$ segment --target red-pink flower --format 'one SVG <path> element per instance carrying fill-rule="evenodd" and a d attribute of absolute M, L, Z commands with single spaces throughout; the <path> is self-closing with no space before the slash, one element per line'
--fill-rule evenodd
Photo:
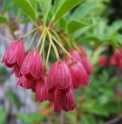
<path fill-rule="evenodd" d="M 72 78 L 72 81 L 74 89 L 77 89 L 80 85 L 81 84 L 85 85 L 85 86 L 89 84 L 90 80 L 88 75 L 85 69 L 81 63 L 76 61 L 74 61 L 69 67 Z"/>
<path fill-rule="evenodd" d="M 70 50 L 69 53 L 73 58 L 74 59 L 82 63 L 82 59 L 79 53 L 75 50 Z"/>
<path fill-rule="evenodd" d="M 47 100 L 48 93 L 47 86 L 47 81 L 43 76 L 40 80 L 39 78 L 37 82 L 36 81 L 35 92 L 35 100 L 39 102 L 43 102 L 43 101 Z"/>
<path fill-rule="evenodd" d="M 8 49 L 7 50 L 2 60 L 2 62 L 6 64 L 7 67 L 14 67 L 17 63 L 19 67 L 20 66 L 21 66 L 22 63 L 25 57 L 25 51 L 23 42 L 21 40 L 17 40 L 17 41 L 12 42 Z"/>
<path fill-rule="evenodd" d="M 89 59 L 87 58 L 89 57 L 82 57 L 82 63 L 88 74 L 92 74 L 94 71 L 94 69 Z"/>
<path fill-rule="evenodd" d="M 19 85 L 26 89 L 32 89 L 33 85 L 37 82 L 35 81 L 30 79 L 30 80 L 25 77 L 25 75 L 22 75 L 19 79 L 17 83 L 17 85 Z"/>
<path fill-rule="evenodd" d="M 30 79 L 30 78 L 33 79 L 39 79 L 42 75 L 42 60 L 40 54 L 35 50 L 33 51 L 28 54 L 27 55 L 24 60 L 21 67 L 20 72 L 20 73 L 25 75 L 26 77 Z"/>
<path fill-rule="evenodd" d="M 47 82 L 48 91 L 50 92 L 54 92 L 57 88 L 61 90 L 63 92 L 68 92 L 72 86 L 72 80 L 70 72 L 68 66 L 63 62 L 59 60 L 59 61 L 53 64 L 50 70 L 48 75 Z"/>
<path fill-rule="evenodd" d="M 61 91 L 57 89 L 55 92 L 54 97 L 54 111 L 57 112 L 58 112 L 62 109 L 64 111 L 68 111 L 72 110 L 76 108 L 76 103 L 74 94 L 72 90 L 71 91 L 71 88 L 69 92 L 65 94 L 61 92 L 59 92 Z"/>
<path fill-rule="evenodd" d="M 105 67 L 107 64 L 107 57 L 104 55 L 103 55 L 100 57 L 99 64 L 101 67 Z"/>

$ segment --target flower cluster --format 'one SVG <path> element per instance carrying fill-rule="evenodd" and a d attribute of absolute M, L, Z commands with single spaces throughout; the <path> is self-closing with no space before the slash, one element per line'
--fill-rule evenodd
<path fill-rule="evenodd" d="M 74 93 L 74 89 L 77 89 L 81 84 L 86 86 L 90 83 L 89 74 L 93 73 L 93 68 L 83 47 L 81 46 L 78 47 L 78 53 L 76 50 L 72 49 L 68 52 L 64 49 L 62 45 L 58 43 L 61 48 L 68 54 L 64 56 L 64 61 L 61 60 L 58 53 L 57 49 L 52 40 L 50 35 L 48 35 L 48 31 L 44 36 L 42 32 L 42 42 L 42 46 L 43 47 L 46 36 L 47 35 L 49 39 L 50 42 L 49 51 L 47 54 L 47 60 L 45 63 L 43 60 L 41 56 L 42 52 L 38 53 L 38 47 L 41 40 L 39 42 L 37 46 L 34 50 L 29 52 L 29 50 L 25 51 L 24 45 L 23 42 L 23 38 L 22 38 L 11 43 L 4 56 L 2 61 L 6 66 L 12 68 L 13 66 L 13 70 L 12 73 L 15 73 L 16 77 L 20 78 L 19 79 L 17 83 L 17 85 L 21 86 L 26 89 L 31 89 L 35 94 L 35 101 L 40 102 L 47 100 L 53 103 L 54 105 L 54 111 L 58 113 L 61 109 L 64 111 L 68 111 L 72 110 L 76 108 L 76 103 Z M 51 46 L 54 48 L 57 58 L 57 62 L 53 63 L 48 72 L 48 70 L 46 65 L 48 61 Z M 43 48 L 42 48 L 41 47 L 41 52 Z"/>
<path fill-rule="evenodd" d="M 119 49 L 115 49 L 112 56 L 110 57 L 110 61 L 109 58 L 105 55 L 103 55 L 100 57 L 99 64 L 102 68 L 103 67 L 107 66 L 108 62 L 109 61 L 109 64 L 113 66 L 115 66 L 120 69 L 122 69 L 122 51 Z"/>

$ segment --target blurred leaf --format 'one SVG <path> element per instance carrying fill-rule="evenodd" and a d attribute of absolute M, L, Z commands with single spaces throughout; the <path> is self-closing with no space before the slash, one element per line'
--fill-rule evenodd
<path fill-rule="evenodd" d="M 0 23 L 4 24 L 8 24 L 8 20 L 5 16 L 1 16 L 0 14 Z"/>
<path fill-rule="evenodd" d="M 42 122 L 45 118 L 44 116 L 39 113 L 32 113 L 30 114 L 29 115 L 29 119 L 30 117 L 31 124 Z"/>
<path fill-rule="evenodd" d="M 68 32 L 70 33 L 74 32 L 79 29 L 83 27 L 87 26 L 89 25 L 82 22 L 75 20 L 73 20 L 69 22 L 68 27 Z"/>
<path fill-rule="evenodd" d="M 7 92 L 7 97 L 8 97 L 11 103 L 17 107 L 21 107 L 22 105 L 22 104 L 19 99 L 14 92 L 10 91 Z"/>
<path fill-rule="evenodd" d="M 15 4 L 13 7 L 13 10 L 14 16 L 19 18 L 21 13 L 21 11 L 19 7 Z"/>
<path fill-rule="evenodd" d="M 4 83 L 5 81 L 6 79 L 7 81 L 8 75 L 7 71 L 5 67 L 0 67 L 0 83 Z"/>
<path fill-rule="evenodd" d="M 31 124 L 30 116 L 28 114 L 22 113 L 17 113 L 17 115 L 18 119 L 19 119 L 25 124 Z"/>
<path fill-rule="evenodd" d="M 103 93 L 108 96 L 114 98 L 115 97 L 114 90 L 110 88 L 104 87 L 105 88 L 101 88 L 103 87 L 99 88 L 99 92 Z"/>
<path fill-rule="evenodd" d="M 37 23 L 36 18 L 36 14 L 33 8 L 27 0 L 13 0 L 25 13 L 32 21 L 36 26 Z"/>
<path fill-rule="evenodd" d="M 0 124 L 5 124 L 6 123 L 7 115 L 7 110 L 5 108 L 1 108 L 3 109 L 0 109 Z"/>
<path fill-rule="evenodd" d="M 56 12 L 54 18 L 55 22 L 56 22 L 65 14 L 77 5 L 83 1 L 84 0 L 73 0 L 75 1 L 68 0 L 64 0 L 64 1 Z"/>
<path fill-rule="evenodd" d="M 87 111 L 92 113 L 95 114 L 104 116 L 108 116 L 108 112 L 105 107 L 97 105 L 94 105 L 94 106 L 87 108 Z"/>
<path fill-rule="evenodd" d="M 88 14 L 91 10 L 92 9 L 97 5 L 97 2 L 87 2 L 85 3 L 80 5 L 74 12 L 71 17 L 71 19 L 81 20 L 82 19 Z"/>
<path fill-rule="evenodd" d="M 30 18 L 26 18 L 19 23 L 26 23 L 30 21 Z"/>
<path fill-rule="evenodd" d="M 122 20 L 118 20 L 114 22 L 113 23 L 108 29 L 108 32 L 111 34 L 115 33 L 117 31 L 121 28 L 122 28 Z"/>
<path fill-rule="evenodd" d="M 75 110 L 74 111 L 66 112 L 65 115 L 67 119 L 68 120 L 70 120 L 68 121 L 73 123 L 71 124 L 77 124 L 77 120 L 76 116 L 77 114 Z"/>
<path fill-rule="evenodd" d="M 46 19 L 50 10 L 51 4 L 51 0 L 38 0 L 39 2 L 39 4 L 41 8 L 43 15 L 44 19 Z"/>
<path fill-rule="evenodd" d="M 81 123 L 86 124 L 97 124 L 95 119 L 94 116 L 93 116 L 89 114 L 90 115 L 86 114 L 84 115 L 82 115 L 81 118 Z"/>
<path fill-rule="evenodd" d="M 104 105 L 108 103 L 110 100 L 108 96 L 106 95 L 101 95 L 98 97 L 98 101 L 100 105 Z"/>
<path fill-rule="evenodd" d="M 119 111 L 119 107 L 117 103 L 115 102 L 109 102 L 109 103 L 105 105 L 106 110 L 110 113 L 113 114 L 120 112 Z"/>
<path fill-rule="evenodd" d="M 68 27 L 69 34 L 70 33 L 75 32 L 77 30 L 86 26 L 93 26 L 93 20 L 91 18 L 87 18 L 82 22 L 75 20 L 71 20 L 69 23 L 67 27 Z"/>
<path fill-rule="evenodd" d="M 77 39 L 78 38 L 83 34 L 89 30 L 91 28 L 88 26 L 87 27 L 83 27 L 83 28 L 77 30 L 77 32 L 76 30 L 72 36 L 73 39 Z"/>
<path fill-rule="evenodd" d="M 5 0 L 4 3 L 3 8 L 3 12 L 5 12 L 9 10 L 13 5 L 14 4 L 12 0 Z"/>

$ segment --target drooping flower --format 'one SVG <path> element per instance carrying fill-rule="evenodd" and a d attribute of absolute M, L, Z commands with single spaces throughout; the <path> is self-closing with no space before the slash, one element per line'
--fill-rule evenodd
<path fill-rule="evenodd" d="M 20 73 L 26 76 L 26 78 L 33 79 L 39 79 L 42 75 L 42 60 L 40 54 L 35 50 L 33 51 L 29 53 L 28 53 L 23 62 L 20 70 Z"/>
<path fill-rule="evenodd" d="M 80 85 L 81 84 L 85 85 L 86 86 L 89 84 L 90 80 L 88 75 L 84 67 L 80 62 L 76 61 L 74 61 L 69 67 L 72 78 L 72 81 L 74 89 L 77 89 Z"/>
<path fill-rule="evenodd" d="M 105 67 L 107 64 L 107 57 L 104 55 L 103 55 L 100 57 L 99 64 L 101 67 Z"/>
<path fill-rule="evenodd" d="M 82 63 L 88 74 L 92 74 L 94 71 L 94 69 L 89 59 L 87 58 L 89 57 L 82 57 Z"/>
<path fill-rule="evenodd" d="M 43 102 L 43 101 L 47 100 L 48 93 L 47 86 L 47 81 L 45 77 L 43 77 L 37 80 L 39 81 L 36 82 L 35 91 L 35 100 L 39 102 Z"/>
<path fill-rule="evenodd" d="M 54 111 L 57 112 L 58 112 L 62 109 L 64 111 L 68 111 L 72 110 L 76 108 L 76 103 L 74 94 L 71 88 L 69 92 L 65 94 L 61 92 L 61 91 L 57 89 L 55 92 L 54 97 Z"/>
<path fill-rule="evenodd" d="M 19 85 L 26 89 L 32 89 L 33 86 L 36 82 L 36 80 L 31 80 L 30 78 L 30 80 L 25 77 L 25 75 L 22 75 L 19 79 L 17 83 L 17 87 Z"/>
<path fill-rule="evenodd" d="M 74 59 L 82 63 L 82 59 L 79 53 L 75 50 L 70 50 L 69 53 L 73 58 Z"/>
<path fill-rule="evenodd" d="M 57 89 L 61 90 L 63 92 L 69 92 L 70 88 L 72 88 L 72 80 L 70 72 L 68 67 L 65 63 L 60 60 L 59 61 L 53 64 L 49 72 L 47 80 L 47 84 L 48 90 L 49 92 L 53 92 Z"/>
<path fill-rule="evenodd" d="M 4 62 L 6 66 L 9 67 L 14 67 L 17 63 L 19 67 L 20 66 L 21 66 L 23 61 L 25 57 L 25 52 L 24 45 L 22 41 L 23 40 L 17 40 L 13 42 L 12 42 L 8 49 L 7 50 L 2 60 L 3 64 Z"/>

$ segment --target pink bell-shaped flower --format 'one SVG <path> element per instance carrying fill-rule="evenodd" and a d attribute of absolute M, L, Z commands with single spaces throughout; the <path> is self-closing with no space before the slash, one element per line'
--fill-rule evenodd
<path fill-rule="evenodd" d="M 59 112 L 62 108 L 62 110 L 67 112 L 68 111 L 72 110 L 76 108 L 76 103 L 74 94 L 71 88 L 69 92 L 65 94 L 61 92 L 61 91 L 57 89 L 55 92 L 54 97 L 54 111 L 57 112 Z"/>
<path fill-rule="evenodd" d="M 33 79 L 39 79 L 42 75 L 42 60 L 40 54 L 36 51 L 38 50 L 35 50 L 33 51 L 29 53 L 28 53 L 23 62 L 20 70 L 20 73 L 26 76 L 26 78 Z"/>
<path fill-rule="evenodd" d="M 49 72 L 47 80 L 47 84 L 48 90 L 49 92 L 53 92 L 57 89 L 61 90 L 63 92 L 67 92 L 65 93 L 69 92 L 70 88 L 72 88 L 72 80 L 70 72 L 68 67 L 65 63 L 60 60 L 59 61 L 53 64 Z"/>
<path fill-rule="evenodd" d="M 20 66 L 21 66 L 22 63 L 25 57 L 25 51 L 23 42 L 21 40 L 17 40 L 17 41 L 12 42 L 8 49 L 7 50 L 2 60 L 3 64 L 4 62 L 6 66 L 9 67 L 14 67 L 17 63 L 19 67 Z"/>
<path fill-rule="evenodd" d="M 72 81 L 74 89 L 77 89 L 80 85 L 81 84 L 85 85 L 86 86 L 89 84 L 90 80 L 88 75 L 84 67 L 80 62 L 76 61 L 74 61 L 69 67 L 72 78 Z"/>

